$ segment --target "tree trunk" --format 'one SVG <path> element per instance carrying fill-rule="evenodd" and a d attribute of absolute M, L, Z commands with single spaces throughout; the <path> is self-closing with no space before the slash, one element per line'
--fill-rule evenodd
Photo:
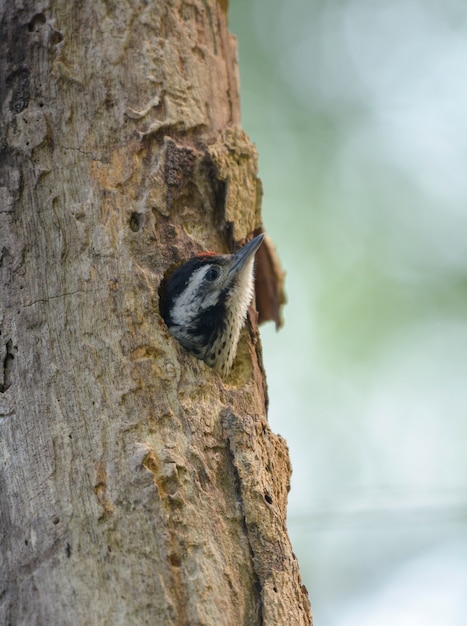
<path fill-rule="evenodd" d="M 261 226 L 256 151 L 240 128 L 235 40 L 227 33 L 226 0 L 171 0 L 162 2 L 6 0 L 0 3 L 1 140 L 0 145 L 0 623 L 15 625 L 174 624 L 200 625 L 311 624 L 309 605 L 286 532 L 286 506 L 290 469 L 285 440 L 271 433 L 266 420 L 266 393 L 255 315 L 250 313 L 234 368 L 226 380 L 185 351 L 169 333 L 158 312 L 158 287 L 168 267 L 206 248 L 227 252 Z"/>

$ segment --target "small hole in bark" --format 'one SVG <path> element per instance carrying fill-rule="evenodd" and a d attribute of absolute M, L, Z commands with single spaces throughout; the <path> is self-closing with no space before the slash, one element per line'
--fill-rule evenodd
<path fill-rule="evenodd" d="M 138 232 L 140 230 L 142 223 L 142 215 L 134 211 L 131 215 L 129 225 L 130 225 L 130 229 L 134 232 Z"/>
<path fill-rule="evenodd" d="M 3 372 L 0 371 L 0 381 L 3 373 L 3 382 L 0 383 L 0 393 L 4 393 L 11 387 L 12 381 L 12 362 L 14 359 L 14 354 L 12 353 L 13 347 L 11 340 L 6 343 L 6 354 L 3 363 Z M 17 351 L 17 347 L 15 346 L 15 351 Z"/>
<path fill-rule="evenodd" d="M 57 31 L 53 31 L 50 37 L 50 41 L 52 45 L 56 45 L 60 43 L 63 39 L 63 35 L 61 33 Z"/>
<path fill-rule="evenodd" d="M 39 30 L 40 27 L 46 23 L 46 18 L 44 14 L 42 13 L 37 13 L 32 19 L 29 23 L 28 26 L 28 30 L 29 32 L 33 32 L 37 30 Z"/>
<path fill-rule="evenodd" d="M 176 567 L 180 567 L 181 565 L 181 560 L 179 556 L 175 554 L 171 554 L 170 556 L 169 554 L 169 560 L 171 565 Z"/>
<path fill-rule="evenodd" d="M 267 503 L 271 505 L 273 501 L 271 497 L 267 492 L 266 494 L 265 492 L 264 497 Z"/>
<path fill-rule="evenodd" d="M 58 521 L 60 521 L 58 517 L 54 517 L 52 521 L 53 524 L 56 525 L 60 522 Z"/>
<path fill-rule="evenodd" d="M 66 543 L 66 554 L 67 558 L 70 558 L 71 554 L 71 547 L 69 543 L 67 541 Z"/>
<path fill-rule="evenodd" d="M 28 545 L 28 541 L 27 538 L 24 542 L 26 546 Z"/>

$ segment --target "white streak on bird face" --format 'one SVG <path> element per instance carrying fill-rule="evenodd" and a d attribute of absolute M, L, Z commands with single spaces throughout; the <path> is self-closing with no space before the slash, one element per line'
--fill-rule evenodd
<path fill-rule="evenodd" d="M 210 264 L 195 270 L 189 279 L 186 287 L 175 300 L 171 312 L 171 316 L 174 323 L 180 326 L 189 326 L 192 320 L 196 318 L 201 311 L 217 304 L 222 290 L 222 268 L 220 268 L 219 277 L 216 281 L 209 281 L 206 277 L 214 266 Z"/>

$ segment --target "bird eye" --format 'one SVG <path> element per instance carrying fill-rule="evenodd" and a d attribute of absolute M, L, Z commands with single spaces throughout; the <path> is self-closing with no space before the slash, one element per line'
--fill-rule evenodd
<path fill-rule="evenodd" d="M 220 270 L 218 267 L 214 266 L 207 271 L 205 276 L 205 280 L 209 282 L 213 282 L 218 279 L 220 274 Z"/>

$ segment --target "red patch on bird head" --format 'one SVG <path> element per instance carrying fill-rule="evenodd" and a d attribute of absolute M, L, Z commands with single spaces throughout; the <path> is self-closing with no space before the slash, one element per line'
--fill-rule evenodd
<path fill-rule="evenodd" d="M 202 252 L 197 254 L 196 257 L 201 258 L 205 257 L 208 258 L 215 256 L 217 256 L 217 253 L 214 251 L 205 251 L 207 252 Z"/>

